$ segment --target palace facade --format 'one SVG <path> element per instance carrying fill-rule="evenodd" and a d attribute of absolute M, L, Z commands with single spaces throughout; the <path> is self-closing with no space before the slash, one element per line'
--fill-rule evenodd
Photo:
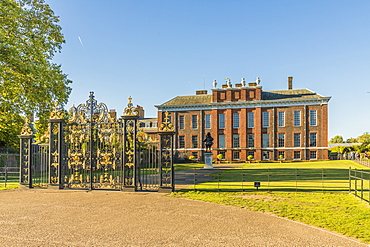
<path fill-rule="evenodd" d="M 214 139 L 212 148 L 213 158 L 216 159 L 216 155 L 222 154 L 225 160 L 232 161 L 247 161 L 249 156 L 256 160 L 316 160 L 328 159 L 328 103 L 331 97 L 325 97 L 308 89 L 293 89 L 293 78 L 288 76 L 288 90 L 263 91 L 259 78 L 254 82 L 246 84 L 244 79 L 233 86 L 229 79 L 219 89 L 215 80 L 213 84 L 212 94 L 208 94 L 206 89 L 197 91 L 195 95 L 185 96 L 178 96 L 160 105 L 156 105 L 158 112 L 158 127 L 161 123 L 167 110 L 176 131 L 175 142 L 175 151 L 179 159 L 185 159 L 192 155 L 201 160 L 205 149 L 203 141 L 208 131 Z"/>

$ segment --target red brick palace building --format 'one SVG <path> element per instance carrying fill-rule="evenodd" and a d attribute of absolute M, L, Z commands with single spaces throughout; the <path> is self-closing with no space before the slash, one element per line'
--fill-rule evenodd
<path fill-rule="evenodd" d="M 213 84 L 212 94 L 207 94 L 207 90 L 198 90 L 195 95 L 187 96 L 178 96 L 160 105 L 156 106 L 158 110 L 158 126 L 162 123 L 164 112 L 168 111 L 171 120 L 177 133 L 175 137 L 175 150 L 179 159 L 186 158 L 192 155 L 202 160 L 204 149 L 205 151 L 203 140 L 209 131 L 214 139 L 212 149 L 214 160 L 216 155 L 221 153 L 227 161 L 245 161 L 250 154 L 257 160 L 277 160 L 281 158 L 288 160 L 305 160 L 328 159 L 328 103 L 331 97 L 325 97 L 307 89 L 293 89 L 292 82 L 293 77 L 288 77 L 288 90 L 263 91 L 259 78 L 254 82 L 246 84 L 244 80 L 240 83 L 232 85 L 229 79 L 221 88 L 217 88 L 216 80 Z"/>

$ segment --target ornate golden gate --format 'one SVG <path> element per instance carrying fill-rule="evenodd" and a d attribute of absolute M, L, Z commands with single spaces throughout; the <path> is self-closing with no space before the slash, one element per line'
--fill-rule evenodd
<path fill-rule="evenodd" d="M 173 191 L 174 187 L 173 180 L 173 131 L 172 124 L 167 121 L 159 130 L 159 142 L 151 142 L 138 126 L 138 112 L 129 98 L 129 102 L 122 117 L 117 119 L 115 113 L 109 112 L 107 106 L 103 103 L 97 103 L 92 92 L 86 103 L 70 108 L 68 120 L 62 118 L 62 112 L 56 109 L 49 120 L 50 126 L 47 134 L 49 141 L 49 165 L 48 188 L 91 189 L 107 189 L 127 191 L 147 190 L 164 191 Z M 28 170 L 27 156 L 21 165 L 23 169 L 23 181 L 21 173 L 21 182 L 31 187 L 35 186 L 32 180 L 32 167 L 37 167 L 36 163 Z M 22 147 L 27 149 L 27 145 L 32 142 L 33 135 L 20 135 Z"/>

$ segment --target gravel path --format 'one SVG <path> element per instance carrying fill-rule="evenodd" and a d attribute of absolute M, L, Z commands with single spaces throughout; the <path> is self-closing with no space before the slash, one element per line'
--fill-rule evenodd
<path fill-rule="evenodd" d="M 90 192 L 65 190 L 59 191 L 35 189 L 31 190 L 16 190 L 0 191 L 0 246 L 367 246 L 348 238 L 302 224 L 261 213 L 234 207 L 170 197 L 166 197 L 158 193 L 129 193 L 109 191 L 96 191 Z"/>

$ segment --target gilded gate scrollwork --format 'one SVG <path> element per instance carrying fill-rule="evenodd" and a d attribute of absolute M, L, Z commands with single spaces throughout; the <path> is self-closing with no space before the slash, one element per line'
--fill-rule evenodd
<path fill-rule="evenodd" d="M 70 117 L 65 128 L 65 140 L 67 148 L 66 160 L 67 166 L 67 171 L 64 177 L 64 186 L 70 188 L 95 189 L 120 189 L 120 182 L 122 175 L 121 155 L 122 147 L 122 133 L 121 122 L 109 112 L 107 106 L 103 103 L 97 103 L 92 91 L 89 98 L 85 104 L 81 104 L 76 107 L 74 105 L 69 112 Z"/>
<path fill-rule="evenodd" d="M 71 107 L 68 113 L 56 106 L 50 117 L 48 130 L 40 139 L 45 147 L 44 149 L 32 149 L 33 137 L 30 122 L 26 123 L 19 136 L 20 140 L 21 165 L 20 182 L 31 188 L 35 183 L 32 178 L 33 172 L 46 173 L 45 180 L 39 179 L 39 184 L 44 183 L 47 187 L 77 189 L 107 189 L 128 191 L 147 190 L 158 191 L 162 188 L 173 190 L 173 164 L 172 157 L 173 135 L 173 126 L 169 120 L 168 113 L 166 113 L 165 121 L 159 129 L 159 139 L 152 135 L 153 139 L 144 132 L 140 125 L 139 109 L 133 106 L 132 97 L 129 97 L 127 107 L 123 110 L 123 117 L 117 118 L 115 111 L 109 111 L 105 103 L 98 103 L 95 99 L 93 92 L 91 92 L 89 98 L 85 103 Z M 32 166 L 33 162 L 41 159 L 35 159 L 33 150 L 46 161 L 43 167 L 36 163 Z"/>
<path fill-rule="evenodd" d="M 174 129 L 173 125 L 170 120 L 168 112 L 164 112 L 164 120 L 160 127 L 159 131 L 160 139 L 160 163 L 161 172 L 160 187 L 174 190 L 173 189 L 174 180 L 173 159 L 173 143 Z"/>

